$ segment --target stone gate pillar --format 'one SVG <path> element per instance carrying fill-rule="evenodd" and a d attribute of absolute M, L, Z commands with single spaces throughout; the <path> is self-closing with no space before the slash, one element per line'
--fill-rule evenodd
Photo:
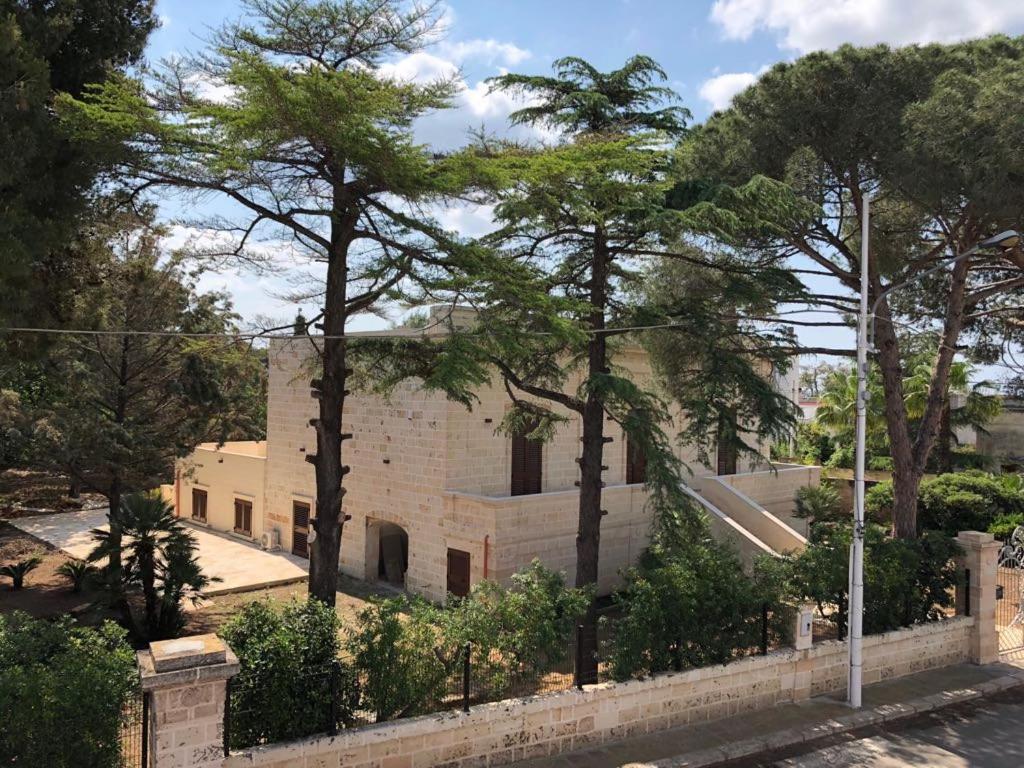
<path fill-rule="evenodd" d="M 996 626 L 997 559 L 1001 544 L 991 534 L 974 531 L 965 531 L 958 534 L 956 541 L 964 550 L 962 566 L 970 571 L 970 583 L 957 587 L 957 610 L 962 614 L 969 605 L 970 614 L 975 620 L 971 638 L 971 661 L 977 664 L 987 664 L 997 661 L 999 655 L 998 632 Z"/>
<path fill-rule="evenodd" d="M 220 768 L 224 759 L 223 728 L 227 682 L 239 670 L 238 660 L 230 648 L 213 633 L 171 640 L 155 642 L 137 654 L 143 691 L 150 697 L 150 716 L 143 737 L 148 740 L 150 763 L 146 768 Z"/>

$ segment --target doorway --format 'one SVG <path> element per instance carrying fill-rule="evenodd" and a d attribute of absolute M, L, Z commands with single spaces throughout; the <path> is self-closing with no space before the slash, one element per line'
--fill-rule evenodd
<path fill-rule="evenodd" d="M 367 519 L 365 575 L 368 581 L 381 582 L 398 587 L 404 587 L 409 560 L 409 538 L 405 529 L 394 523 L 379 520 Z"/>
<path fill-rule="evenodd" d="M 470 572 L 471 558 L 470 553 L 460 550 L 449 548 L 447 552 L 447 592 L 458 597 L 466 597 L 470 591 Z"/>

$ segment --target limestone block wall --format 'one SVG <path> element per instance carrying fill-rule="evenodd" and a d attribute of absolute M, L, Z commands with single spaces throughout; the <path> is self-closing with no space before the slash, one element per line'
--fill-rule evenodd
<path fill-rule="evenodd" d="M 232 532 L 234 525 L 234 500 L 240 498 L 253 504 L 251 539 L 258 541 L 264 530 L 264 491 L 266 460 L 263 455 L 267 446 L 263 443 L 246 443 L 229 443 L 222 446 L 203 444 L 187 457 L 177 462 L 177 482 L 172 494 L 176 501 L 176 511 L 179 517 L 192 519 L 192 488 L 204 489 L 207 494 L 207 525 L 217 530 Z"/>
<path fill-rule="evenodd" d="M 569 584 L 573 583 L 576 565 L 575 539 L 577 531 L 579 492 L 575 489 L 568 491 L 558 491 L 525 496 L 496 498 L 458 492 L 448 492 L 446 518 L 474 521 L 472 525 L 489 534 L 488 577 L 503 581 L 538 557 L 547 567 L 566 573 Z M 605 487 L 601 504 L 609 513 L 602 519 L 598 591 L 600 595 L 610 593 L 620 582 L 620 571 L 635 563 L 637 557 L 649 544 L 652 522 L 646 503 L 648 494 L 641 484 Z M 482 576 L 482 548 L 480 561 L 474 554 L 474 581 Z"/>
<path fill-rule="evenodd" d="M 471 712 L 437 714 L 341 732 L 335 737 L 315 737 L 286 744 L 269 745 L 231 755 L 223 767 L 303 768 L 309 766 L 344 766 L 348 768 L 403 768 L 496 766 L 568 751 L 601 742 L 651 733 L 800 700 L 845 688 L 846 643 L 833 640 L 803 651 L 785 650 L 720 666 L 661 675 L 652 679 L 588 686 L 583 689 L 471 707 Z M 974 620 L 970 617 L 959 617 L 937 623 L 864 638 L 865 683 L 894 678 L 966 661 Z"/>
<path fill-rule="evenodd" d="M 817 466 L 787 465 L 779 465 L 775 471 L 760 471 L 723 477 L 722 480 L 758 503 L 761 507 L 805 537 L 809 534 L 808 521 L 794 516 L 795 496 L 798 489 L 804 486 L 817 486 L 820 480 L 821 468 Z"/>

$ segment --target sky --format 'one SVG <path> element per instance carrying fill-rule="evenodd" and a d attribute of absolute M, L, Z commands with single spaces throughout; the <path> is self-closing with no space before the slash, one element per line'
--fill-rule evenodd
<path fill-rule="evenodd" d="M 638 52 L 655 58 L 668 73 L 668 85 L 677 92 L 698 123 L 729 104 L 731 98 L 775 62 L 793 59 L 809 51 L 833 49 L 844 42 L 864 45 L 880 43 L 948 42 L 995 33 L 1024 34 L 1024 0 L 448 0 L 445 11 L 447 32 L 433 48 L 389 63 L 396 75 L 417 79 L 460 71 L 463 88 L 452 112 L 425 118 L 417 127 L 417 138 L 442 150 L 463 145 L 469 130 L 483 126 L 490 132 L 507 132 L 506 117 L 518 105 L 506 95 L 489 93 L 484 79 L 503 72 L 548 73 L 553 59 L 567 55 L 581 56 L 603 70 L 614 69 Z M 209 30 L 245 12 L 241 0 L 157 0 L 157 11 L 163 24 L 152 36 L 146 57 L 151 61 L 203 49 Z M 296 306 L 281 297 L 292 287 L 287 274 L 223 273 L 203 276 L 202 288 L 228 290 L 238 311 L 247 321 L 261 315 L 285 320 L 294 316 Z M 487 209 L 456 208 L 436 212 L 442 223 L 469 236 L 487 231 L 489 220 Z M 853 346 L 853 336 L 842 329 L 801 330 L 801 338 L 806 344 Z M 173 230 L 172 247 L 198 234 L 191 226 L 179 225 Z M 191 217 L 196 213 L 169 203 L 162 208 L 168 217 Z M 370 318 L 354 321 L 353 329 L 382 328 L 386 320 Z"/>

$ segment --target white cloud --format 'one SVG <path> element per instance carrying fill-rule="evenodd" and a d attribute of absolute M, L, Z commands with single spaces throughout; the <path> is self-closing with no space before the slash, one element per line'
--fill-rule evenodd
<path fill-rule="evenodd" d="M 531 57 L 531 52 L 513 44 L 492 39 L 473 39 L 452 43 L 442 43 L 439 48 L 442 53 L 456 62 L 462 62 L 469 59 L 481 60 L 489 64 L 501 64 L 509 66 L 514 66 Z"/>
<path fill-rule="evenodd" d="M 700 97 L 711 104 L 712 108 L 717 111 L 728 108 L 734 96 L 754 83 L 757 79 L 757 74 L 750 72 L 741 72 L 739 73 L 727 73 L 715 76 L 702 83 L 699 90 Z"/>
<path fill-rule="evenodd" d="M 726 38 L 744 40 L 761 30 L 777 33 L 781 47 L 801 53 L 822 49 L 832 49 L 845 42 L 863 45 L 884 42 L 895 44 L 934 42 L 948 42 L 1002 32 L 1024 29 L 1024 3 L 1019 0 L 714 0 L 710 18 L 721 26 Z"/>

